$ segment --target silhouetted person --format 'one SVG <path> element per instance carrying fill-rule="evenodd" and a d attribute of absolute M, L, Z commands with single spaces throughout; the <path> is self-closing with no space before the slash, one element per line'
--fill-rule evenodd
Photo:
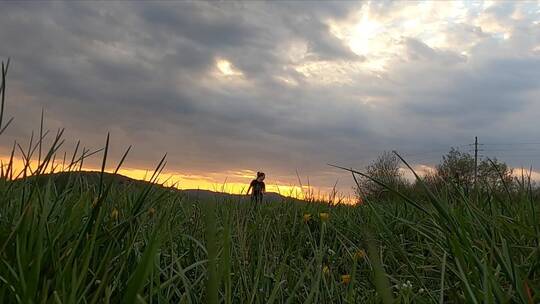
<path fill-rule="evenodd" d="M 250 184 L 248 188 L 247 193 L 249 194 L 251 189 L 251 201 L 254 202 L 258 203 L 262 202 L 264 193 L 265 191 L 265 183 L 263 182 L 265 178 L 265 174 L 262 172 L 257 172 L 257 177 Z"/>

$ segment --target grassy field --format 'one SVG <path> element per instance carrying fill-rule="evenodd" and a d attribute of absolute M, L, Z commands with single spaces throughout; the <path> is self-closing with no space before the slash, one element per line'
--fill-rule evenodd
<path fill-rule="evenodd" d="M 238 196 L 220 196 L 197 199 L 182 192 L 153 184 L 163 167 L 164 161 L 159 163 L 150 182 L 134 182 L 105 173 L 91 174 L 76 172 L 91 152 L 83 149 L 77 156 L 77 149 L 67 167 L 72 172 L 60 175 L 47 175 L 63 142 L 63 130 L 59 130 L 46 147 L 42 145 L 47 134 L 41 127 L 38 139 L 30 142 L 27 149 L 17 146 L 28 165 L 22 172 L 14 172 L 12 161 L 2 164 L 0 175 L 0 303 L 435 303 L 540 303 L 540 229 L 538 200 L 526 182 L 513 190 L 465 195 L 463 191 L 450 185 L 434 194 L 426 188 L 415 193 L 414 198 L 398 193 L 389 201 L 366 201 L 361 205 L 352 206 L 273 199 L 257 206 Z M 3 119 L 6 68 L 2 67 L 0 136 L 12 120 Z M 107 168 L 108 137 L 105 147 L 102 167 Z M 37 165 L 30 166 L 29 159 L 37 159 Z"/>
<path fill-rule="evenodd" d="M 526 195 L 506 197 L 483 196 L 474 203 L 466 197 L 427 196 L 423 201 L 368 202 L 359 206 L 330 206 L 325 204 L 273 201 L 258 205 L 237 198 L 200 201 L 188 200 L 178 191 L 141 183 L 117 183 L 113 177 L 90 181 L 86 174 L 72 173 L 60 183 L 49 175 L 13 182 L 0 180 L 0 297 L 3 303 L 69 303 L 92 302 L 120 303 L 360 303 L 365 302 L 440 303 L 537 303 L 539 291 L 538 208 Z"/>

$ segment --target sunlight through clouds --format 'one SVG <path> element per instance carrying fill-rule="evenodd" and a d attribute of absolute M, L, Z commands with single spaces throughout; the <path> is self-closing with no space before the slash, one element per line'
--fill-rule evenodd
<path fill-rule="evenodd" d="M 225 76 L 243 76 L 243 73 L 235 68 L 230 61 L 220 58 L 216 60 L 216 66 L 219 71 Z"/>
<path fill-rule="evenodd" d="M 477 43 L 478 39 L 464 39 L 456 40 L 457 36 L 453 32 L 456 28 L 468 22 L 479 27 L 479 31 L 483 30 L 506 39 L 510 36 L 508 28 L 500 24 L 490 15 L 483 13 L 491 6 L 487 4 L 477 7 L 467 2 L 457 1 L 426 1 L 424 2 L 397 2 L 387 5 L 381 5 L 376 2 L 368 2 L 362 6 L 360 10 L 352 13 L 345 19 L 331 19 L 327 20 L 331 33 L 344 42 L 357 55 L 365 57 L 362 67 L 375 71 L 384 71 L 392 61 L 399 60 L 404 54 L 405 50 L 403 46 L 404 41 L 411 38 L 419 41 L 434 49 L 445 49 L 465 53 Z"/>
<path fill-rule="evenodd" d="M 359 23 L 353 26 L 352 33 L 349 38 L 349 45 L 354 52 L 359 55 L 368 55 L 370 51 L 370 47 L 370 43 L 379 33 L 383 29 L 380 23 L 375 20 L 370 19 L 369 10 L 364 12 Z M 376 43 L 372 43 L 375 45 L 371 45 L 372 52 L 377 52 L 377 47 Z"/>

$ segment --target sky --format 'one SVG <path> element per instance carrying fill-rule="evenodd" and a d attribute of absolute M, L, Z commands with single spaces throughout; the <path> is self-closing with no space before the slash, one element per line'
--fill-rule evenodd
<path fill-rule="evenodd" d="M 118 161 L 126 147 L 134 145 L 122 172 L 139 178 L 154 167 L 167 152 L 166 174 L 177 177 L 182 188 L 210 188 L 224 183 L 237 190 L 248 183 L 257 171 L 267 172 L 267 183 L 290 189 L 301 181 L 325 192 L 337 182 L 339 191 L 349 194 L 353 185 L 350 175 L 326 165 L 331 163 L 362 169 L 384 151 L 397 150 L 419 170 L 433 166 L 452 145 L 468 152 L 476 135 L 479 139 L 482 156 L 499 158 L 516 168 L 523 166 L 540 170 L 540 118 L 540 1 L 413 2 L 367 1 L 307 2 L 232 2 L 39 2 L 0 2 L 0 60 L 11 59 L 8 81 L 6 115 L 15 117 L 13 125 L 0 138 L 0 158 L 8 156 L 14 141 L 27 143 L 32 133 L 38 131 L 43 108 L 46 129 L 65 128 L 65 149 L 71 153 L 77 140 L 90 149 L 102 148 L 108 131 L 111 137 L 111 159 Z M 100 159 L 97 155 L 86 164 L 98 168 Z"/>

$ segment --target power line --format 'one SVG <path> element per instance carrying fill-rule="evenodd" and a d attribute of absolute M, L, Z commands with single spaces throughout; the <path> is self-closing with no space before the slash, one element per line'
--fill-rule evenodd
<path fill-rule="evenodd" d="M 474 143 L 453 145 L 446 145 L 445 148 L 439 148 L 431 150 L 397 150 L 404 159 L 411 163 L 435 163 L 441 161 L 447 153 L 453 148 L 459 150 L 459 148 L 470 148 L 468 149 L 463 149 L 465 153 L 473 154 L 476 171 L 478 166 L 478 160 L 488 157 L 493 157 L 506 159 L 510 159 L 514 161 L 530 161 L 540 159 L 540 147 L 535 147 L 535 145 L 540 145 L 540 142 L 502 142 L 480 143 L 476 137 Z M 382 149 L 378 150 L 372 149 L 361 149 L 360 152 L 364 152 L 379 153 L 390 150 L 386 149 Z M 442 144 L 434 144 L 435 147 L 442 147 Z M 539 152 L 538 154 L 534 152 Z"/>
<path fill-rule="evenodd" d="M 508 159 L 524 159 L 522 160 L 529 159 L 540 159 L 540 155 L 511 155 L 503 156 L 503 157 L 499 155 L 493 155 L 494 157 L 498 157 Z"/>
<path fill-rule="evenodd" d="M 416 156 L 429 154 L 436 153 L 447 152 L 447 150 L 431 150 L 429 151 L 420 152 L 416 153 L 410 154 L 405 154 L 402 156 L 407 157 L 412 157 Z"/>
<path fill-rule="evenodd" d="M 540 151 L 540 149 L 486 149 L 486 151 L 495 151 L 499 152 L 506 151 Z"/>
<path fill-rule="evenodd" d="M 514 143 L 485 143 L 482 145 L 495 146 L 499 146 L 516 145 L 540 145 L 540 142 L 518 142 Z"/>
<path fill-rule="evenodd" d="M 411 162 L 419 163 L 417 162 L 437 162 L 441 160 L 442 158 L 442 156 L 435 156 L 431 157 L 425 158 L 407 159 L 404 159 Z"/>

